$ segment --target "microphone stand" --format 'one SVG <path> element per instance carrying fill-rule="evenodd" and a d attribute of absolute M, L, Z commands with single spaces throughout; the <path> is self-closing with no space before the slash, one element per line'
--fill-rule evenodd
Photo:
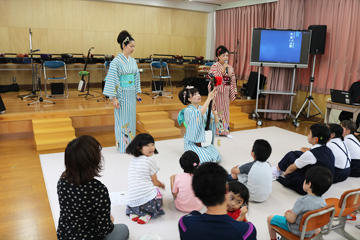
<path fill-rule="evenodd" d="M 33 57 L 33 53 L 41 50 L 39 49 L 33 50 L 32 47 L 32 35 L 31 28 L 29 28 L 29 34 L 30 52 L 31 65 L 32 77 L 32 88 L 31 92 L 27 95 L 23 96 L 21 96 L 21 100 L 28 98 L 32 98 L 37 97 L 39 96 L 35 93 L 39 90 L 39 86 L 36 85 L 37 73 L 37 67 L 35 67 Z"/>

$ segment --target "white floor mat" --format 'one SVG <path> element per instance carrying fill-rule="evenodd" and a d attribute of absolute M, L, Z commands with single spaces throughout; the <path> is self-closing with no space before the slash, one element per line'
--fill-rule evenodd
<path fill-rule="evenodd" d="M 172 240 L 179 239 L 178 226 L 177 224 L 179 219 L 184 213 L 177 211 L 174 206 L 173 199 L 170 188 L 170 176 L 174 174 L 183 172 L 179 164 L 179 159 L 183 152 L 183 139 L 175 139 L 171 140 L 157 141 L 155 145 L 160 154 L 154 155 L 160 169 L 158 176 L 159 180 L 164 182 L 166 186 L 164 193 L 164 207 L 165 215 L 151 220 L 146 225 L 139 225 L 128 218 L 125 214 L 125 206 L 120 205 L 112 208 L 112 214 L 115 219 L 115 223 L 124 223 L 129 227 L 130 233 L 130 239 L 138 239 L 146 233 L 156 233 L 163 239 L 167 239 Z M 311 147 L 305 136 L 275 127 L 268 127 L 236 132 L 232 132 L 233 139 L 222 137 L 216 139 L 215 144 L 223 157 L 221 165 L 229 172 L 234 165 L 243 164 L 253 160 L 250 155 L 253 143 L 257 139 L 264 139 L 268 141 L 272 147 L 272 153 L 268 161 L 274 166 L 289 150 L 297 150 L 301 147 Z M 258 239 L 269 239 L 267 229 L 266 219 L 268 215 L 276 214 L 281 215 L 287 210 L 292 208 L 296 200 L 300 195 L 292 191 L 281 186 L 278 182 L 274 181 L 272 194 L 266 202 L 262 203 L 250 203 L 249 206 L 248 220 L 252 222 L 257 229 L 258 235 Z M 102 150 L 104 158 L 104 169 L 101 173 L 102 177 L 98 179 L 105 184 L 110 192 L 120 192 L 127 191 L 127 171 L 129 160 L 133 157 L 128 155 L 118 153 L 115 147 L 109 147 Z M 56 189 L 57 182 L 61 174 L 64 170 L 64 153 L 49 154 L 40 155 L 40 159 L 47 191 L 50 205 L 56 227 L 57 227 L 59 215 L 59 207 Z M 348 178 L 345 182 L 334 184 L 324 196 L 325 198 L 330 197 L 340 197 L 341 193 L 348 189 L 356 188 L 360 186 L 360 178 Z M 348 222 L 346 230 L 355 237 L 360 235 L 360 230 L 354 227 L 360 222 L 359 220 L 354 222 Z M 343 239 L 335 233 L 331 233 L 323 239 Z M 217 145 L 218 139 L 220 139 L 220 146 Z"/>

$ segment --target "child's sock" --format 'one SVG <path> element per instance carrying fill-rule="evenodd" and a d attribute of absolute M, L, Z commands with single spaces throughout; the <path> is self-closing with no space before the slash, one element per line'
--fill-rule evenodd
<path fill-rule="evenodd" d="M 283 174 L 283 172 L 278 170 L 276 167 L 272 167 L 273 180 L 274 178 L 276 181 L 276 177 L 277 178 Z"/>
<path fill-rule="evenodd" d="M 144 224 L 148 222 L 151 218 L 151 216 L 147 214 L 145 216 L 139 217 L 139 219 L 137 221 L 138 224 Z"/>
<path fill-rule="evenodd" d="M 130 214 L 129 216 L 132 221 L 137 222 L 139 218 L 139 216 L 135 214 Z"/>

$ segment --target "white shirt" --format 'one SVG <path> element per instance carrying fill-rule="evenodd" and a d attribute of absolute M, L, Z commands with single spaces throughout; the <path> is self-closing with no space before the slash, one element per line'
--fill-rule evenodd
<path fill-rule="evenodd" d="M 246 184 L 248 188 L 250 195 L 250 199 L 248 200 L 255 202 L 262 202 L 266 200 L 270 195 L 272 191 L 272 173 L 270 164 L 267 161 L 265 162 L 256 161 L 252 166 L 248 174 L 248 180 Z"/>
<path fill-rule="evenodd" d="M 344 142 L 339 138 L 333 138 L 327 143 L 327 147 L 330 148 L 335 158 L 335 167 L 340 169 L 344 169 L 350 167 L 350 163 L 351 157 L 350 153 Z"/>
<path fill-rule="evenodd" d="M 360 143 L 356 137 L 352 134 L 350 134 L 344 137 L 344 141 L 350 153 L 351 159 L 353 159 L 360 160 Z"/>
<path fill-rule="evenodd" d="M 311 151 L 310 150 L 305 152 L 299 157 L 299 158 L 295 160 L 294 164 L 300 169 L 308 165 L 316 164 L 317 160 Z M 311 146 L 311 149 L 314 149 L 318 147 L 320 147 L 323 145 L 318 144 Z"/>
<path fill-rule="evenodd" d="M 151 176 L 155 174 L 159 169 L 155 160 L 149 157 L 142 155 L 138 157 L 134 157 L 131 161 L 129 165 L 128 172 L 128 182 L 127 205 L 133 207 L 140 206 L 155 198 L 157 194 L 157 187 L 152 183 Z"/>

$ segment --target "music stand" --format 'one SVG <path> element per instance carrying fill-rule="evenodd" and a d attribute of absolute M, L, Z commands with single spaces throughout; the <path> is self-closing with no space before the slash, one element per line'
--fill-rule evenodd
<path fill-rule="evenodd" d="M 39 96 L 35 93 L 39 90 L 39 85 L 37 88 L 36 84 L 37 74 L 37 69 L 35 72 L 35 68 L 33 58 L 33 53 L 41 50 L 39 49 L 33 50 L 32 47 L 32 35 L 31 28 L 29 28 L 30 52 L 31 65 L 32 75 L 32 88 L 31 92 L 27 95 L 23 96 L 20 96 L 21 100 L 28 98 L 38 97 Z"/>
<path fill-rule="evenodd" d="M 31 103 L 28 103 L 28 106 L 38 103 L 42 103 L 42 102 L 54 104 L 56 103 L 51 101 L 45 100 L 44 100 L 42 96 L 41 85 L 41 81 L 39 77 L 38 80 L 39 92 L 39 96 L 38 100 L 35 101 Z"/>

